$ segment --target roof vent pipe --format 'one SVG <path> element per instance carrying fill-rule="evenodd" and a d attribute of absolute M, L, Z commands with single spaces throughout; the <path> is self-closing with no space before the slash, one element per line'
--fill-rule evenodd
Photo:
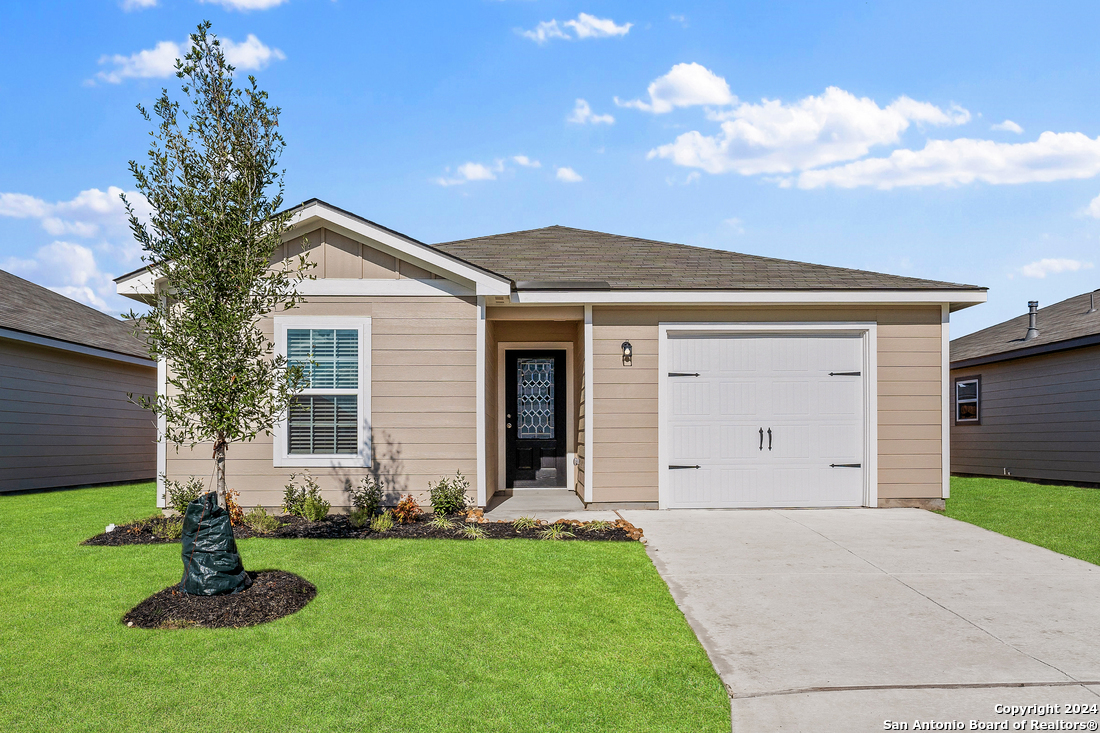
<path fill-rule="evenodd" d="M 1090 308 L 1087 312 L 1087 314 L 1091 314 L 1097 312 L 1097 309 L 1095 303 L 1095 295 L 1100 289 L 1090 292 Z"/>
<path fill-rule="evenodd" d="M 1028 301 L 1029 313 L 1029 326 L 1024 338 L 1024 341 L 1032 340 L 1038 336 L 1039 332 L 1037 328 L 1037 319 L 1038 301 Z"/>

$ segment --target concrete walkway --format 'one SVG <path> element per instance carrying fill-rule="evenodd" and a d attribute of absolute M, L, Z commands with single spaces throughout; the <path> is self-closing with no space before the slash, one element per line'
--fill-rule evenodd
<path fill-rule="evenodd" d="M 573 490 L 556 488 L 558 489 L 525 489 L 506 492 L 497 492 L 491 497 L 484 513 L 485 518 L 491 521 L 512 521 L 524 515 L 550 522 L 561 519 L 585 521 L 603 520 L 614 521 L 620 518 L 612 511 L 586 511 L 583 503 Z"/>
<path fill-rule="evenodd" d="M 841 510 L 697 511 L 622 511 L 622 516 L 644 530 L 650 556 L 706 649 L 730 695 L 734 731 L 884 731 L 884 721 L 904 721 L 913 730 L 913 721 L 944 720 L 1013 722 L 1040 720 L 1100 721 L 1100 714 L 1011 716 L 995 712 L 995 705 L 1100 704 L 1100 567 L 918 509 Z"/>

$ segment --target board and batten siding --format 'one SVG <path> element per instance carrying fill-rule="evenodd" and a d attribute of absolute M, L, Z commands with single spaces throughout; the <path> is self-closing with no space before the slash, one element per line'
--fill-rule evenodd
<path fill-rule="evenodd" d="M 951 470 L 955 473 L 1100 484 L 1100 346 L 1089 346 L 1070 350 L 952 370 L 951 385 L 958 378 L 981 376 L 980 424 L 954 424 L 954 397 L 952 393 Z"/>
<path fill-rule="evenodd" d="M 939 306 L 791 307 L 631 307 L 597 306 L 593 308 L 593 391 L 594 421 L 593 457 L 585 457 L 591 467 L 594 502 L 658 502 L 658 324 L 664 322 L 876 322 L 878 326 L 878 500 L 896 499 L 938 499 L 942 496 L 941 349 L 941 312 Z M 621 342 L 631 341 L 633 353 L 632 366 L 622 365 Z"/>
<path fill-rule="evenodd" d="M 395 503 L 398 494 L 411 493 L 424 506 L 429 482 L 460 471 L 476 486 L 476 387 L 477 307 L 475 298 L 451 296 L 400 297 L 315 296 L 286 314 L 296 316 L 348 316 L 371 317 L 371 403 L 373 468 L 309 468 L 320 484 L 324 498 L 335 507 L 349 506 L 344 482 L 358 483 L 363 476 L 374 475 L 384 480 L 388 503 Z M 279 507 L 289 475 L 305 468 L 274 468 L 272 438 L 262 434 L 250 443 L 231 443 L 227 453 L 227 486 L 241 492 L 241 506 Z M 169 478 L 180 479 L 194 474 L 208 480 L 212 473 L 211 446 L 208 442 L 190 450 L 182 446 L 177 454 L 169 445 L 167 464 Z M 273 318 L 262 321 L 263 332 L 273 339 Z"/>
<path fill-rule="evenodd" d="M 152 414 L 129 401 L 128 394 L 153 395 L 156 391 L 156 366 L 143 366 L 0 338 L 0 492 L 132 481 L 152 480 L 156 473 L 156 426 Z"/>

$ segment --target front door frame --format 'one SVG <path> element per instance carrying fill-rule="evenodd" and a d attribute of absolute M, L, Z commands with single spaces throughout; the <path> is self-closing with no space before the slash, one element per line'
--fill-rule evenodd
<path fill-rule="evenodd" d="M 668 509 L 671 497 L 668 482 L 668 440 L 667 431 L 668 391 L 667 367 L 668 337 L 670 333 L 719 334 L 731 335 L 772 333 L 783 336 L 828 333 L 861 335 L 863 344 L 863 371 L 867 378 L 863 379 L 864 441 L 864 466 L 863 507 L 878 507 L 878 425 L 877 322 L 777 322 L 705 323 L 658 323 L 658 466 L 658 496 L 660 509 Z"/>
<path fill-rule="evenodd" d="M 564 350 L 566 354 L 566 453 L 567 483 L 565 489 L 576 492 L 576 467 L 574 462 L 576 456 L 574 346 L 573 341 L 541 341 L 523 342 L 509 341 L 497 343 L 497 450 L 497 485 L 493 491 L 506 491 L 506 422 L 505 355 L 507 351 L 544 350 Z M 519 491 L 530 490 L 521 488 L 513 490 Z"/>

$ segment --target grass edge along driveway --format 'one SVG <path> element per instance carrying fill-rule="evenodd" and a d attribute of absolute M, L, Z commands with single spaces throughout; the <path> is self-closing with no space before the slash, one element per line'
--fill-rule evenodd
<path fill-rule="evenodd" d="M 0 497 L 0 599 L 0 730 L 223 731 L 277 730 L 468 731 L 729 731 L 729 700 L 712 666 L 639 543 L 409 540 L 355 541 L 295 540 L 243 540 L 239 547 L 248 569 L 277 568 L 300 574 L 318 586 L 318 596 L 304 611 L 269 624 L 238 630 L 146 631 L 126 628 L 118 620 L 127 609 L 180 577 L 179 545 L 81 548 L 78 543 L 111 522 L 129 521 L 153 513 L 154 485 L 132 485 Z"/>
<path fill-rule="evenodd" d="M 1036 484 L 1017 480 L 979 477 L 951 477 L 951 496 L 947 499 L 946 516 L 1092 563 L 1100 564 L 1100 489 Z"/>

